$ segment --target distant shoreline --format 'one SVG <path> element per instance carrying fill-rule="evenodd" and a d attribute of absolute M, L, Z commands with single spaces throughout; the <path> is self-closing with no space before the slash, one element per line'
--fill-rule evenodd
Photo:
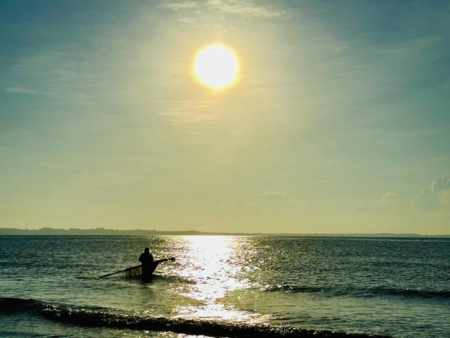
<path fill-rule="evenodd" d="M 411 234 L 379 233 L 368 234 L 358 233 L 334 234 L 311 233 L 307 234 L 297 233 L 247 233 L 225 232 L 205 232 L 193 230 L 183 231 L 170 231 L 148 230 L 135 229 L 133 230 L 121 230 L 100 228 L 90 229 L 80 229 L 76 228 L 62 229 L 51 228 L 29 229 L 5 228 L 0 228 L 0 236 L 9 235 L 28 235 L 57 236 L 144 236 L 151 236 L 172 235 L 185 236 L 206 235 L 215 236 L 213 235 L 230 236 L 268 236 L 272 237 L 279 236 L 320 237 L 380 237 L 387 238 L 391 237 L 398 238 L 450 238 L 450 235 L 424 235 L 409 233 Z"/>

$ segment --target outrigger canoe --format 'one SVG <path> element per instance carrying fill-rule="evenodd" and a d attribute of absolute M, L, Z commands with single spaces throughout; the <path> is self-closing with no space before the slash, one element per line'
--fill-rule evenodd
<path fill-rule="evenodd" d="M 125 278 L 132 278 L 142 276 L 142 267 L 143 266 L 140 265 L 136 266 L 117 271 L 112 273 L 101 276 L 99 277 L 102 278 L 106 277 L 123 272 L 125 272 Z M 172 258 L 168 258 L 154 261 L 152 264 L 151 273 L 147 276 L 145 276 L 146 278 L 151 277 L 158 266 L 161 262 L 169 261 L 175 261 L 175 257 L 170 257 Z"/>

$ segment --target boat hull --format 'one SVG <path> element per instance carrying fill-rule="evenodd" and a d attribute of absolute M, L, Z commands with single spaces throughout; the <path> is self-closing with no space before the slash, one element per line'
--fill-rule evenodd
<path fill-rule="evenodd" d="M 149 272 L 149 274 L 144 276 L 142 270 L 142 266 L 138 266 L 130 268 L 125 271 L 126 273 L 125 277 L 128 278 L 142 277 L 143 278 L 152 278 L 153 274 L 160 262 L 161 261 L 156 261 L 152 263 L 152 266 Z"/>

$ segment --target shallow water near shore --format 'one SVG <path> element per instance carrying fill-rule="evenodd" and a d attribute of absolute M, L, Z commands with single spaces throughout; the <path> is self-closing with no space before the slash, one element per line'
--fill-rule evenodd
<path fill-rule="evenodd" d="M 426 337 L 447 336 L 450 332 L 450 239 L 334 238 L 290 237 L 176 236 L 122 237 L 106 236 L 0 236 L 0 299 L 0 336 L 5 337 L 134 337 L 192 335 L 215 336 L 244 336 L 248 334 L 264 336 L 300 336 L 318 330 L 325 336 L 331 331 L 370 335 L 401 337 Z M 123 272 L 103 279 L 98 276 L 139 264 L 137 257 L 147 245 L 157 259 L 174 256 L 177 261 L 161 263 L 151 281 L 144 282 L 140 279 L 125 279 Z"/>

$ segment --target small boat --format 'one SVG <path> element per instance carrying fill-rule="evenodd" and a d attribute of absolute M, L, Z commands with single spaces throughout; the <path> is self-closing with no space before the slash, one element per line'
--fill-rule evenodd
<path fill-rule="evenodd" d="M 153 273 L 161 262 L 169 261 L 175 261 L 175 257 L 170 257 L 172 258 L 168 258 L 154 261 L 152 264 L 151 273 L 147 276 L 143 276 L 142 273 L 142 265 L 140 265 L 128 268 L 121 270 L 108 274 L 99 277 L 102 278 L 106 277 L 123 272 L 125 272 L 125 278 L 132 278 L 141 276 L 147 278 L 151 278 L 153 274 Z"/>

